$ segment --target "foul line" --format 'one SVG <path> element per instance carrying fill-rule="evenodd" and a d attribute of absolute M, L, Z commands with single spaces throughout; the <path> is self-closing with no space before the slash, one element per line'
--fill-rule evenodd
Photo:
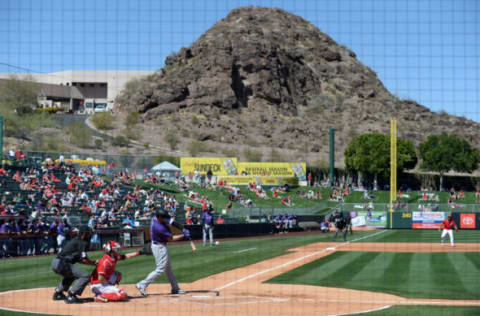
<path fill-rule="evenodd" d="M 253 250 L 254 250 L 258 249 L 255 247 L 254 248 L 250 248 L 237 251 L 234 251 L 234 253 L 241 253 Z"/>
<path fill-rule="evenodd" d="M 343 246 L 350 244 L 351 242 L 355 242 L 381 234 L 388 230 L 383 230 L 373 234 L 365 236 L 349 241 L 340 244 L 334 247 L 329 247 L 309 254 L 292 260 L 271 268 L 260 271 L 231 282 L 225 285 L 216 288 L 215 291 L 219 291 L 243 282 L 250 279 L 254 278 L 258 276 L 284 267 L 298 262 L 311 257 L 328 251 L 335 250 Z"/>

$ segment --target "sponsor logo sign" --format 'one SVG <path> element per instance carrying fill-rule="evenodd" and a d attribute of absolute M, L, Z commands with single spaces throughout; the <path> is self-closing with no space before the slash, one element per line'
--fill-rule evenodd
<path fill-rule="evenodd" d="M 182 171 L 182 174 L 186 174 L 193 173 L 196 171 L 200 171 L 200 174 L 206 174 L 210 169 L 213 175 L 233 175 L 237 174 L 237 158 L 212 158 L 190 157 L 182 157 L 180 161 L 180 167 Z"/>
<path fill-rule="evenodd" d="M 412 215 L 412 228 L 415 229 L 438 229 L 445 218 L 445 213 L 443 212 L 413 212 Z"/>
<path fill-rule="evenodd" d="M 475 217 L 475 213 L 462 213 L 460 216 L 460 228 L 463 229 L 475 229 L 476 227 Z"/>
<path fill-rule="evenodd" d="M 387 212 L 379 211 L 353 211 L 349 213 L 351 217 L 352 226 L 357 227 L 366 227 L 385 228 L 387 225 Z"/>

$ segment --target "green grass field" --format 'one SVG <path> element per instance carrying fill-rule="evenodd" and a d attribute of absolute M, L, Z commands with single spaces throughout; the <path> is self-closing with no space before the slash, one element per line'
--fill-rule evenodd
<path fill-rule="evenodd" d="M 221 242 L 219 246 L 204 248 L 198 244 L 199 251 L 193 254 L 189 244 L 176 245 L 172 243 L 169 247 L 173 268 L 179 282 L 191 282 L 218 273 L 258 262 L 284 254 L 290 249 L 315 242 L 331 240 L 332 234 L 318 234 L 292 237 L 284 237 L 238 240 Z M 56 286 L 60 279 L 50 269 L 51 256 L 41 256 L 43 257 L 25 258 L 0 261 L 0 291 L 30 288 Z M 140 256 L 120 263 L 116 266 L 123 276 L 122 282 L 128 284 L 138 282 L 155 268 L 153 256 Z M 102 252 L 90 253 L 90 258 L 97 259 L 101 256 Z M 373 232 L 361 232 L 354 237 L 369 235 Z M 246 252 L 237 253 L 234 251 L 255 248 Z M 167 282 L 163 275 L 158 282 Z M 80 266 L 86 270 L 92 269 L 90 266 Z"/>
<path fill-rule="evenodd" d="M 463 307 L 439 306 L 395 306 L 379 311 L 374 312 L 355 314 L 351 315 L 380 316 L 469 316 L 480 315 L 480 307 L 461 306 Z"/>
<path fill-rule="evenodd" d="M 372 242 L 409 242 L 432 243 L 440 243 L 440 232 L 436 230 L 400 230 L 387 230 L 383 233 L 372 237 L 367 240 L 362 240 L 361 242 L 365 241 Z M 462 230 L 454 234 L 455 242 L 458 243 L 480 243 L 480 231 L 476 230 Z"/>
<path fill-rule="evenodd" d="M 302 284 L 355 289 L 389 293 L 409 298 L 448 299 L 480 299 L 480 294 L 478 290 L 480 267 L 480 253 L 392 253 L 370 252 L 350 252 L 338 251 L 330 255 L 295 269 L 269 280 L 268 283 Z"/>
<path fill-rule="evenodd" d="M 369 290 L 387 292 L 407 296 L 422 297 L 474 298 L 479 299 L 478 286 L 480 279 L 472 281 L 472 277 L 476 279 L 480 268 L 480 253 L 397 254 L 360 252 L 339 252 L 301 267 L 300 273 L 297 268 L 277 278 L 282 278 L 290 274 L 287 281 L 312 284 L 318 281 L 326 282 L 333 279 L 339 284 L 332 285 L 350 288 L 365 286 Z M 289 249 L 319 241 L 331 241 L 332 234 L 314 234 L 312 235 L 275 237 L 269 238 L 221 241 L 219 246 L 202 248 L 200 245 L 198 253 L 193 254 L 188 244 L 173 244 L 169 246 L 175 274 L 180 282 L 191 282 L 210 275 L 255 263 L 287 253 Z M 0 261 L 0 291 L 41 287 L 54 287 L 60 279 L 51 271 L 49 266 L 52 256 Z M 392 230 L 381 232 L 357 232 L 348 239 L 355 239 L 365 236 L 377 235 L 363 239 L 358 242 L 439 242 L 439 232 L 433 231 Z M 152 256 L 141 256 L 118 264 L 118 270 L 123 273 L 122 283 L 136 283 L 154 269 L 154 261 Z M 445 315 L 475 315 L 467 313 L 475 309 L 467 308 L 433 307 L 420 307 L 421 313 L 415 315 L 437 315 L 435 311 L 443 311 Z M 455 235 L 457 242 L 479 242 L 480 231 L 462 231 Z M 406 315 L 402 311 L 413 311 L 412 307 L 391 307 L 393 308 L 370 315 Z M 16 316 L 31 315 L 26 314 L 8 313 L 0 310 L 0 315 Z M 444 275 L 448 275 L 448 280 L 457 280 L 455 284 L 444 284 Z M 462 274 L 467 268 L 477 272 L 471 276 Z M 102 252 L 90 253 L 91 258 L 99 258 Z M 165 283 L 166 279 L 162 276 L 157 282 Z M 92 269 L 88 266 L 82 266 L 85 270 Z M 421 296 L 426 292 L 432 296 Z M 237 252 L 246 249 L 252 249 L 245 252 Z"/>

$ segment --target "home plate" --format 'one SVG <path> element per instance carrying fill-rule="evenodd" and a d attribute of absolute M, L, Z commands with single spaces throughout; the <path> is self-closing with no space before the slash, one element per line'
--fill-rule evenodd
<path fill-rule="evenodd" d="M 325 249 L 328 251 L 335 250 L 335 247 L 329 247 Z"/>

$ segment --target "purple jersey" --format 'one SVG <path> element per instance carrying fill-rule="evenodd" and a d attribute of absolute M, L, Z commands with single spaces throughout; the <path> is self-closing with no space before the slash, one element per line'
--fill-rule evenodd
<path fill-rule="evenodd" d="M 172 235 L 172 234 L 170 230 L 166 224 L 160 222 L 154 217 L 151 222 L 151 238 L 153 242 L 167 242 L 168 240 Z"/>
<path fill-rule="evenodd" d="M 202 220 L 204 225 L 212 225 L 213 221 L 213 215 L 208 212 L 204 212 L 202 216 Z"/>

